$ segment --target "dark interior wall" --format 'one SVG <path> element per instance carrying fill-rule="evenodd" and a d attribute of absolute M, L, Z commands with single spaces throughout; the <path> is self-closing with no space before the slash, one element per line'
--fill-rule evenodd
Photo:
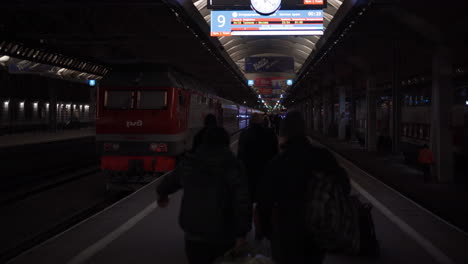
<path fill-rule="evenodd" d="M 58 101 L 80 102 L 85 103 L 89 102 L 90 94 L 90 87 L 85 84 L 72 82 L 43 76 L 26 74 L 10 74 L 5 70 L 0 70 L 0 97 L 5 99 L 14 98 L 22 100 L 48 100 L 52 90 L 54 90 Z"/>

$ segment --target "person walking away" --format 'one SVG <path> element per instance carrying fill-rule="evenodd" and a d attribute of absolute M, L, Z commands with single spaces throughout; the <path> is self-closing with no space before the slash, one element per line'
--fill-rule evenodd
<path fill-rule="evenodd" d="M 261 115 L 255 112 L 251 117 L 250 126 L 240 134 L 238 145 L 238 159 L 245 165 L 249 189 L 249 196 L 252 203 L 255 203 L 256 191 L 259 179 L 264 172 L 266 164 L 278 153 L 278 141 L 276 136 L 272 130 L 263 126 L 263 119 Z M 262 238 L 260 235 L 262 226 L 264 226 L 256 220 L 255 225 L 255 237 L 258 241 Z"/>
<path fill-rule="evenodd" d="M 266 113 L 263 117 L 263 126 L 266 128 L 270 128 L 271 126 L 270 118 L 269 118 L 267 114 Z"/>
<path fill-rule="evenodd" d="M 276 114 L 274 118 L 274 119 L 275 132 L 278 136 L 280 127 L 281 123 L 281 119 L 282 120 L 280 115 L 278 114 Z"/>
<path fill-rule="evenodd" d="M 258 204 L 262 209 L 259 216 L 263 223 L 269 223 L 270 227 L 264 230 L 271 230 L 271 234 L 264 234 L 271 239 L 272 257 L 279 264 L 318 264 L 323 262 L 326 252 L 316 243 L 312 234 L 308 230 L 306 223 L 306 197 L 311 196 L 307 194 L 309 184 L 316 178 L 314 172 L 322 172 L 336 175 L 336 170 L 341 169 L 334 157 L 329 151 L 312 145 L 305 134 L 305 125 L 302 116 L 299 112 L 290 112 L 283 121 L 280 131 L 280 140 L 283 146 L 280 153 L 267 165 L 267 169 L 258 186 Z M 349 193 L 350 189 L 349 180 L 345 175 L 340 181 L 345 192 Z"/>
<path fill-rule="evenodd" d="M 260 176 L 264 173 L 265 165 L 278 153 L 278 141 L 276 136 L 272 130 L 262 125 L 263 120 L 261 114 L 255 113 L 251 115 L 250 126 L 240 134 L 238 145 L 238 159 L 242 161 L 245 167 L 249 185 L 249 190 L 251 201 L 254 202 L 255 192 Z"/>
<path fill-rule="evenodd" d="M 434 162 L 434 158 L 433 153 L 429 148 L 427 144 L 424 144 L 423 148 L 419 150 L 418 160 L 418 164 L 419 162 L 422 172 L 423 172 L 424 182 L 430 182 L 432 178 L 431 173 L 431 166 Z"/>
<path fill-rule="evenodd" d="M 239 247 L 245 243 L 245 236 L 249 232 L 251 224 L 251 214 L 249 206 L 248 188 L 242 165 L 236 158 L 229 148 L 229 136 L 222 127 L 209 128 L 205 131 L 201 145 L 192 153 L 183 158 L 172 174 L 165 177 L 157 188 L 158 205 L 163 208 L 169 204 L 169 195 L 183 189 L 184 191 L 180 208 L 179 223 L 185 234 L 185 251 L 189 264 L 209 264 L 233 247 Z"/>
<path fill-rule="evenodd" d="M 201 144 L 203 137 L 203 136 L 207 129 L 215 127 L 217 127 L 217 120 L 215 115 L 211 114 L 207 114 L 205 117 L 204 121 L 204 125 L 202 129 L 194 136 L 192 148 L 191 152 L 195 152 L 196 148 Z"/>

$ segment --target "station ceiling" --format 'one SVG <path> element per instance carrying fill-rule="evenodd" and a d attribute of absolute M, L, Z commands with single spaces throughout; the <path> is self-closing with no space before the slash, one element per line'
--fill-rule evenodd
<path fill-rule="evenodd" d="M 289 79 L 296 79 L 298 74 L 313 51 L 321 36 L 228 36 L 218 37 L 221 44 L 232 60 L 239 68 L 247 79 L 254 79 L 258 77 L 283 77 Z M 245 61 L 247 57 L 254 57 L 256 56 L 281 56 L 292 57 L 294 60 L 294 73 L 288 73 L 280 72 L 274 73 L 259 73 L 249 74 L 245 72 Z M 344 2 L 340 0 L 328 0 L 328 6 L 324 11 L 324 32 L 334 18 L 338 10 Z M 207 9 L 207 0 L 192 0 L 195 6 L 203 17 L 207 24 L 210 25 L 211 19 L 211 10 Z M 281 100 L 277 94 L 278 97 L 271 100 L 266 100 L 265 104 L 269 104 L 271 106 L 276 105 L 277 100 Z"/>
<path fill-rule="evenodd" d="M 31 0 L 2 2 L 0 21 L 0 42 L 12 41 L 26 47 L 48 52 L 52 54 L 63 54 L 70 57 L 107 66 L 111 69 L 112 65 L 128 62 L 151 62 L 171 65 L 190 74 L 204 83 L 219 95 L 237 102 L 252 105 L 257 103 L 255 94 L 248 88 L 247 83 L 239 69 L 232 62 L 227 55 L 223 54 L 216 44 L 209 40 L 209 28 L 198 25 L 198 20 L 206 24 L 201 16 L 192 5 L 193 10 L 184 10 L 183 6 L 176 1 L 146 0 L 80 0 L 57 1 L 49 0 L 39 1 Z"/>
<path fill-rule="evenodd" d="M 220 37 L 219 39 L 224 48 L 232 59 L 239 67 L 242 71 L 244 68 L 244 62 L 246 57 L 257 56 L 288 56 L 294 58 L 295 66 L 294 72 L 297 74 L 311 53 L 321 36 L 250 36 L 248 37 L 234 36 L 229 37 Z M 333 19 L 337 11 L 341 6 L 344 1 L 336 0 L 328 0 L 328 6 L 324 11 L 324 26 L 325 30 Z M 210 10 L 207 9 L 207 0 L 192 0 L 194 4 L 204 18 L 209 25 L 211 18 Z"/>
<path fill-rule="evenodd" d="M 245 103 L 252 106 L 257 104 L 257 94 L 247 86 L 248 74 L 244 72 L 244 62 L 246 57 L 257 56 L 289 56 L 294 58 L 294 73 L 288 73 L 287 78 L 295 79 L 305 72 L 309 61 L 327 41 L 328 35 L 333 32 L 346 14 L 345 10 L 361 0 L 328 0 L 328 7 L 324 12 L 325 35 L 321 37 L 317 36 L 300 36 L 222 37 L 218 38 L 210 37 L 210 13 L 206 6 L 206 0 L 74 0 L 62 1 L 46 0 L 40 1 L 30 0 L 2 2 L 2 14 L 0 18 L 0 39 L 16 41 L 28 47 L 42 49 L 111 67 L 117 63 L 141 61 L 170 64 L 192 75 L 211 86 L 219 95 L 240 103 Z M 280 75 L 285 73 L 274 73 Z"/>

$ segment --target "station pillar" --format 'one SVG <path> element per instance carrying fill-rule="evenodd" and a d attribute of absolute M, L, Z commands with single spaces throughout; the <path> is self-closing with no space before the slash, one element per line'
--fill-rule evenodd
<path fill-rule="evenodd" d="M 354 89 L 354 85 L 350 87 L 350 103 L 349 123 L 350 133 L 349 138 L 350 136 L 350 141 L 355 142 L 356 142 L 357 138 L 356 137 L 356 98 Z"/>
<path fill-rule="evenodd" d="M 321 111 L 320 96 L 316 90 L 314 97 L 314 109 L 313 113 L 314 125 L 314 130 L 317 132 L 319 132 L 320 128 L 321 116 Z"/>
<path fill-rule="evenodd" d="M 96 105 L 97 98 L 97 94 L 99 87 L 97 84 L 95 86 L 91 86 L 90 89 L 90 98 L 89 104 L 90 108 L 89 113 L 89 118 L 90 122 L 94 125 L 96 120 L 97 104 Z"/>
<path fill-rule="evenodd" d="M 312 129 L 313 123 L 312 125 L 313 115 L 313 103 L 311 99 L 309 97 L 306 101 L 306 125 L 307 131 L 311 131 Z"/>
<path fill-rule="evenodd" d="M 331 126 L 333 121 L 333 105 L 332 94 L 333 94 L 330 88 L 327 88 L 323 93 L 323 124 L 322 131 L 324 135 L 330 135 Z"/>
<path fill-rule="evenodd" d="M 322 107 L 323 111 L 322 124 L 322 134 L 326 135 L 328 130 L 328 109 L 327 90 L 326 92 L 325 87 L 322 93 Z"/>
<path fill-rule="evenodd" d="M 400 53 L 400 45 L 398 40 L 395 40 L 393 50 L 394 50 L 393 55 L 394 56 L 393 60 L 392 95 L 392 108 L 390 126 L 391 130 L 392 146 L 392 152 L 396 154 L 400 152 L 401 129 L 402 109 L 402 103 L 400 73 L 400 60 L 401 62 Z"/>
<path fill-rule="evenodd" d="M 367 80 L 366 100 L 367 108 L 367 124 L 366 143 L 366 147 L 369 152 L 373 152 L 377 151 L 377 134 L 376 136 L 377 127 L 376 98 L 376 82 L 375 77 L 371 76 Z"/>
<path fill-rule="evenodd" d="M 454 92 L 452 78 L 452 61 L 450 51 L 446 48 L 439 48 L 436 52 L 433 58 L 432 67 L 432 102 L 431 147 L 434 154 L 434 159 L 433 174 L 437 181 L 445 183 L 454 181 L 453 169 L 453 147 L 451 125 L 451 118 Z"/>
<path fill-rule="evenodd" d="M 49 102 L 48 120 L 49 124 L 49 129 L 52 133 L 57 131 L 57 101 L 56 88 L 54 84 L 54 83 L 49 82 L 48 84 Z"/>
<path fill-rule="evenodd" d="M 346 136 L 347 117 L 346 116 L 346 86 L 341 86 L 337 89 L 339 89 L 339 105 L 338 126 L 338 138 L 341 140 L 345 140 Z"/>

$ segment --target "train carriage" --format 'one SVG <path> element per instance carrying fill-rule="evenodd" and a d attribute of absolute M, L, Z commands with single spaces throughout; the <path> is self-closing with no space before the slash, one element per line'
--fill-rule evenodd
<path fill-rule="evenodd" d="M 98 102 L 96 126 L 96 141 L 101 158 L 101 167 L 110 177 L 111 181 L 132 181 L 133 177 L 139 177 L 172 170 L 175 166 L 177 157 L 192 147 L 193 136 L 202 128 L 204 117 L 210 112 L 217 117 L 219 124 L 223 125 L 232 134 L 248 125 L 248 114 L 239 115 L 240 106 L 228 100 L 215 96 L 190 77 L 167 67 L 148 65 L 130 65 L 122 68 L 117 68 L 102 81 L 98 91 Z"/>

